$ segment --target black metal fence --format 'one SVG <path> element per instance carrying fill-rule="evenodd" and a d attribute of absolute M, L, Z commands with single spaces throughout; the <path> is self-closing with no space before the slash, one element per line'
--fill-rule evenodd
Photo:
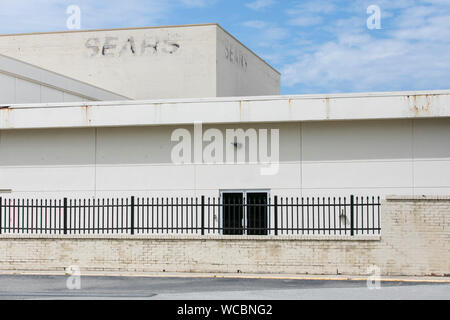
<path fill-rule="evenodd" d="M 199 198 L 150 198 L 78 199 L 0 199 L 0 234 L 93 234 L 97 235 L 108 234 L 134 234 L 225 235 L 371 235 L 380 233 L 380 197 L 372 197 L 304 198 L 269 197 L 257 199 L 234 198 L 207 198 L 203 196 Z"/>

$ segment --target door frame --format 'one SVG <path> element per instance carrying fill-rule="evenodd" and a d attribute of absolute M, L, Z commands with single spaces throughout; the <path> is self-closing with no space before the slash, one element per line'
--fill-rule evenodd
<path fill-rule="evenodd" d="M 267 203 L 269 203 L 271 193 L 271 189 L 220 189 L 219 192 L 219 199 L 222 200 L 223 198 L 223 194 L 232 193 L 242 193 L 244 199 L 247 199 L 246 195 L 249 193 L 267 193 Z M 245 205 L 243 209 L 243 215 L 244 219 L 243 223 L 244 233 L 243 235 L 247 235 L 247 231 L 246 229 L 248 224 L 247 219 L 247 205 Z M 223 206 L 220 206 L 219 215 L 219 225 L 220 235 L 223 235 Z M 267 221 L 269 225 L 270 213 L 270 205 L 267 211 Z M 270 234 L 270 229 L 268 233 Z"/>

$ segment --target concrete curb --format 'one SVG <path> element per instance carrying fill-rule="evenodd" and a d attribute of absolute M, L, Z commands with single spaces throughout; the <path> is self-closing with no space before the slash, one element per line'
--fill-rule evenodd
<path fill-rule="evenodd" d="M 128 272 L 82 272 L 82 276 L 87 277 L 132 277 L 155 278 L 200 278 L 223 279 L 250 279 L 273 280 L 300 280 L 323 281 L 366 281 L 371 277 L 366 275 L 357 276 L 341 275 L 294 275 L 272 274 L 236 274 L 180 273 L 150 273 Z M 450 283 L 450 277 L 423 277 L 401 276 L 382 276 L 380 282 L 398 282 L 421 283 Z M 67 276 L 68 274 L 62 271 L 33 271 L 11 270 L 0 270 L 0 276 L 5 275 L 38 276 Z"/>

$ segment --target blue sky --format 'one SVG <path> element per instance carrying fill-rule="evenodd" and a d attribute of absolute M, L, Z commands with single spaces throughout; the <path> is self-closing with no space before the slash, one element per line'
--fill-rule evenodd
<path fill-rule="evenodd" d="M 282 94 L 289 94 L 444 89 L 450 89 L 450 0 L 323 0 L 291 0 L 125 0 L 0 0 L 0 33 L 10 33 L 66 30 L 66 9 L 70 4 L 78 5 L 82 12 L 81 29 L 189 24 L 217 22 L 282 73 Z M 366 22 L 370 15 L 366 9 L 371 5 L 377 5 L 381 10 L 381 29 L 368 30 Z"/>

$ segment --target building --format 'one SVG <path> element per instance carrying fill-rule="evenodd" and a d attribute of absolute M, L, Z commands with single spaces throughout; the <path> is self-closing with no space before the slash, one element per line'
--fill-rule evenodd
<path fill-rule="evenodd" d="M 160 99 L 274 95 L 280 95 L 280 74 L 217 24 L 200 25 L 79 31 L 10 35 L 0 35 L 0 53 L 43 68 L 116 93 L 134 99 Z"/>
<path fill-rule="evenodd" d="M 450 193 L 450 104 L 450 92 L 392 93 L 282 97 L 223 98 L 146 101 L 95 102 L 13 105 L 0 108 L 0 169 L 2 189 L 10 189 L 17 197 L 54 196 L 91 197 L 126 196 L 133 194 L 137 196 L 218 196 L 223 190 L 266 190 L 281 196 L 318 196 L 410 194 L 444 195 Z M 195 159 L 195 125 L 201 118 L 203 135 L 211 128 L 217 129 L 226 138 L 226 129 L 268 130 L 268 144 L 272 130 L 279 129 L 279 167 L 265 175 L 262 169 L 269 167 L 262 163 L 227 162 L 225 156 L 229 152 L 248 156 L 249 141 L 239 140 L 241 147 L 237 148 L 231 143 L 223 143 L 223 164 Z M 172 155 L 174 148 L 181 142 L 173 136 L 178 129 L 185 129 L 191 133 L 191 160 L 181 165 Z M 203 152 L 207 152 L 207 141 L 203 141 Z"/>
<path fill-rule="evenodd" d="M 449 275 L 449 236 L 450 152 L 450 91 L 398 92 L 280 96 L 280 74 L 217 25 L 207 25 L 0 36 L 0 225 L 0 269 L 60 272 L 69 266 L 79 266 L 83 271 L 144 272 L 210 272 L 328 274 L 370 275 L 376 265 L 384 275 Z"/>
<path fill-rule="evenodd" d="M 335 197 L 353 195 L 375 196 L 398 195 L 441 195 L 450 194 L 450 91 L 409 92 L 279 96 L 279 74 L 217 25 L 210 25 L 0 36 L 0 52 L 15 58 L 1 57 L 2 81 L 17 91 L 12 98 L 12 90 L 2 86 L 0 114 L 0 189 L 16 197 L 91 198 L 139 196 L 145 197 L 218 196 L 229 193 L 248 197 L 251 193 L 289 197 Z M 151 38 L 158 45 L 154 52 L 148 52 Z M 54 95 L 47 94 L 51 86 Z M 184 75 L 176 80 L 176 74 Z"/>

